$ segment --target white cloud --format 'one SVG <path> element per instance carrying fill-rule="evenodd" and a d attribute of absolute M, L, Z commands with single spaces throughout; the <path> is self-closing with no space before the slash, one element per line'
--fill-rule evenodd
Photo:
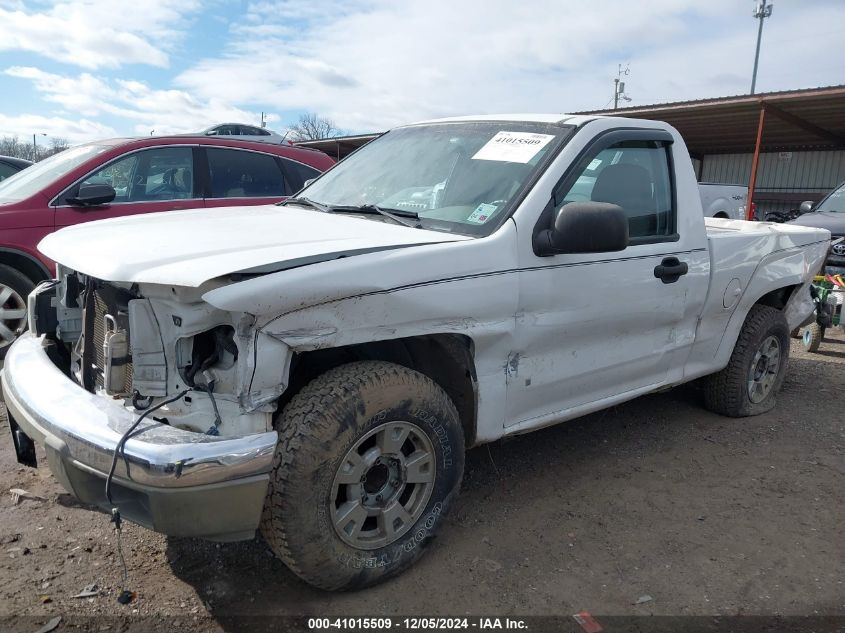
<path fill-rule="evenodd" d="M 199 0 L 182 0 L 178 2 L 159 0 L 128 1 L 124 0 L 74 0 L 56 2 L 48 9 L 38 11 L 25 9 L 22 4 L 4 2 L 0 7 L 0 51 L 24 51 L 41 55 L 60 62 L 77 65 L 88 69 L 113 68 L 133 63 L 164 67 L 169 63 L 168 52 L 183 35 L 189 15 L 200 7 Z"/>
<path fill-rule="evenodd" d="M 269 121 L 283 123 L 277 113 L 310 110 L 329 117 L 349 131 L 372 131 L 415 120 L 457 114 L 526 111 L 568 112 L 606 107 L 610 103 L 617 63 L 630 62 L 631 75 L 626 78 L 633 105 L 743 93 L 748 91 L 756 32 L 750 0 L 596 0 L 590 4 L 579 0 L 402 0 L 260 0 L 241 10 L 219 0 L 213 6 L 232 15 L 228 36 L 209 55 L 192 61 L 164 87 L 141 82 L 125 72 L 106 74 L 106 69 L 131 62 L 163 66 L 185 36 L 204 38 L 202 30 L 191 31 L 188 24 L 201 0 L 125 2 L 110 0 L 60 1 L 47 10 L 22 9 L 16 0 L 0 0 L 0 50 L 20 48 L 84 67 L 88 73 L 45 72 L 29 63 L 5 69 L 7 81 L 30 81 L 44 101 L 57 107 L 57 120 L 73 121 L 75 134 L 91 129 L 89 123 L 103 117 L 124 133 L 148 134 L 192 131 L 223 120 L 258 122 L 260 110 L 271 110 Z M 845 42 L 836 26 L 845 22 L 845 3 L 832 0 L 808 0 L 800 3 L 779 2 L 764 31 L 758 91 L 841 83 Z"/>
<path fill-rule="evenodd" d="M 451 0 L 374 0 L 290 2 L 258 2 L 249 6 L 246 19 L 231 28 L 231 39 L 221 55 L 201 60 L 176 78 L 176 84 L 201 98 L 224 97 L 234 104 L 270 105 L 285 110 L 308 109 L 333 118 L 340 126 L 354 130 L 382 129 L 398 123 L 442 115 L 510 111 L 570 111 L 601 108 L 610 100 L 617 62 L 631 61 L 629 91 L 640 103 L 716 96 L 747 91 L 756 32 L 750 3 L 731 0 L 655 0 L 647 2 L 604 0 L 588 3 L 557 0 L 462 2 Z M 778 6 L 776 15 L 766 23 L 759 89 L 778 89 L 838 82 L 839 73 L 815 68 L 835 60 L 840 67 L 844 43 L 841 36 L 830 37 L 825 49 L 809 44 L 823 26 L 845 22 L 845 5 L 815 2 Z"/>
<path fill-rule="evenodd" d="M 64 76 L 48 72 L 32 67 L 12 67 L 5 70 L 4 74 L 15 78 L 29 80 L 45 101 L 60 105 L 63 110 L 94 118 L 106 115 L 126 120 L 131 126 L 134 134 L 147 135 L 153 130 L 158 134 L 193 132 L 222 121 L 257 121 L 260 114 L 234 107 L 221 98 L 214 96 L 201 100 L 182 90 L 167 90 L 153 89 L 143 82 L 132 80 L 111 80 L 85 73 L 74 76 Z M 101 125 L 99 129 L 111 129 Z M 101 130 L 92 127 L 92 132 Z"/>
<path fill-rule="evenodd" d="M 33 115 L 8 116 L 0 113 L 0 137 L 11 136 L 17 136 L 26 142 L 30 139 L 32 134 L 37 134 L 37 143 L 45 143 L 44 135 L 49 138 L 61 138 L 73 143 L 88 141 L 93 139 L 115 137 L 120 135 L 111 127 L 86 118 L 74 119 L 65 117 Z"/>

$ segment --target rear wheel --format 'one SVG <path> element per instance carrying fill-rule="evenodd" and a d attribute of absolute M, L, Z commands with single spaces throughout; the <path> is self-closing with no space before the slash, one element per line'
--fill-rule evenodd
<path fill-rule="evenodd" d="M 420 556 L 439 528 L 460 486 L 464 461 L 463 433 L 457 411 L 446 393 L 429 378 L 408 368 L 386 362 L 366 361 L 340 366 L 316 378 L 292 399 L 276 421 L 280 437 L 261 529 L 272 550 L 303 580 L 318 587 L 331 590 L 360 588 L 377 583 L 410 567 Z"/>
<path fill-rule="evenodd" d="M 9 346 L 26 327 L 27 319 L 27 297 L 35 285 L 30 279 L 17 270 L 7 265 L 0 265 L 0 358 L 4 357 Z"/>
<path fill-rule="evenodd" d="M 802 336 L 802 343 L 806 350 L 810 352 L 816 352 L 818 349 L 825 335 L 825 328 L 816 323 L 812 323 L 803 329 Z"/>
<path fill-rule="evenodd" d="M 728 364 L 723 370 L 705 378 L 705 405 L 709 410 L 731 417 L 742 417 L 763 413 L 774 407 L 777 393 L 782 385 L 786 373 L 789 351 L 789 328 L 783 313 L 775 308 L 755 304 L 749 312 L 739 336 Z"/>

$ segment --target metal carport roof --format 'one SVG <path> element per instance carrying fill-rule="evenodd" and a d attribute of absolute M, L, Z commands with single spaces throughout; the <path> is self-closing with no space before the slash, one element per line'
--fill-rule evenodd
<path fill-rule="evenodd" d="M 761 111 L 765 111 L 765 122 L 759 151 L 789 151 L 845 148 L 845 85 L 818 88 L 725 97 L 587 112 L 583 113 L 640 118 L 665 121 L 680 131 L 692 155 L 699 157 L 706 154 L 754 152 Z"/>

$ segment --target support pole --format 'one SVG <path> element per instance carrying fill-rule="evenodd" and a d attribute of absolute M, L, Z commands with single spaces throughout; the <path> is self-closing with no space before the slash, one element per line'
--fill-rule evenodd
<path fill-rule="evenodd" d="M 761 102 L 757 134 L 756 139 L 755 148 L 752 161 L 751 173 L 748 188 L 746 215 L 746 220 L 754 220 L 754 213 L 753 200 L 755 191 L 760 152 L 766 111 L 765 105 Z"/>

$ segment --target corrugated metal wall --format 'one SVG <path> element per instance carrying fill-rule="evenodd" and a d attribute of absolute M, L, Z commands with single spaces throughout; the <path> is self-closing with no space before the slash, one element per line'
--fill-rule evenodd
<path fill-rule="evenodd" d="M 839 150 L 830 151 L 811 151 L 784 153 L 761 153 L 757 179 L 757 191 L 763 193 L 783 192 L 796 194 L 801 193 L 817 194 L 807 199 L 817 199 L 845 180 L 845 151 Z M 747 154 L 704 155 L 700 178 L 701 182 L 711 182 L 748 185 L 753 155 Z M 785 202 L 757 201 L 758 216 L 768 211 L 798 208 L 799 202 L 792 201 Z"/>

